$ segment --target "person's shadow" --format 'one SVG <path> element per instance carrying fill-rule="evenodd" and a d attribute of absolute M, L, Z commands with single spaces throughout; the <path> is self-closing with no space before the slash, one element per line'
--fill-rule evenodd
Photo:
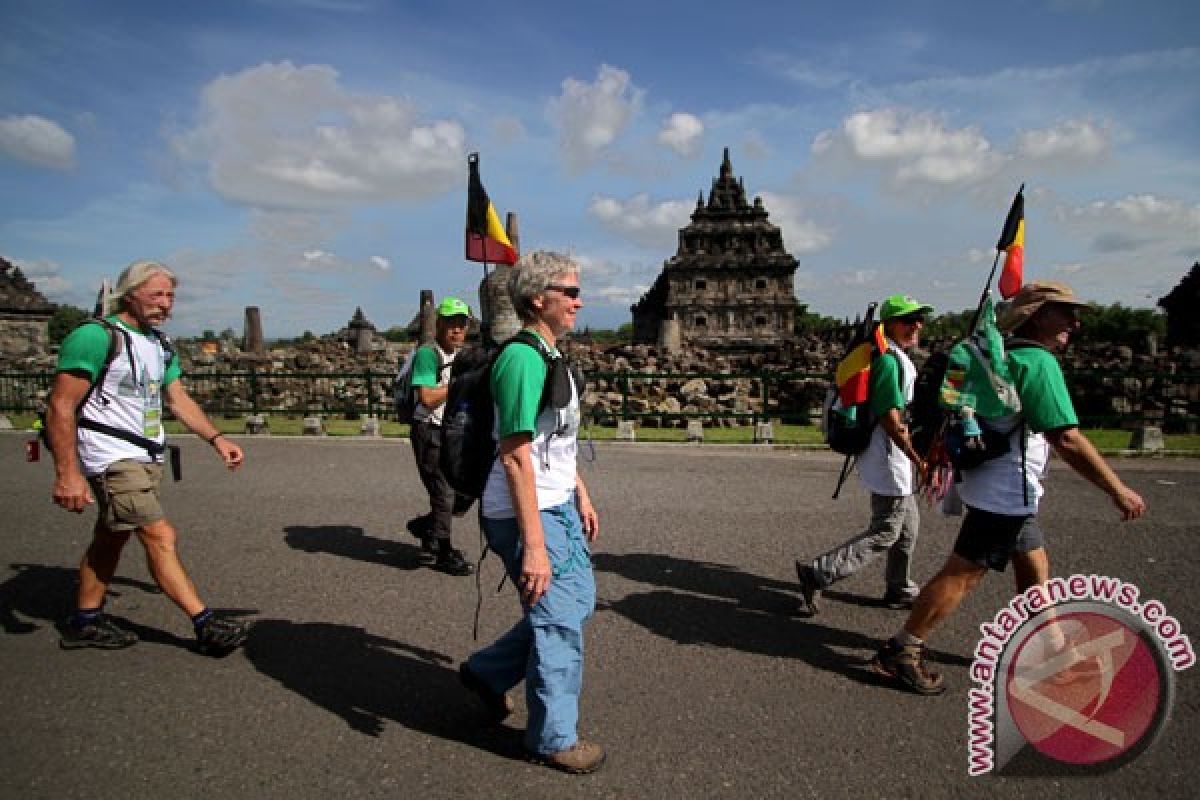
<path fill-rule="evenodd" d="M 881 678 L 866 668 L 867 662 L 882 642 L 871 637 L 791 616 L 796 603 L 794 584 L 747 573 L 728 565 L 682 559 L 658 554 L 633 553 L 629 554 L 597 554 L 593 560 L 596 570 L 615 573 L 639 582 L 665 587 L 629 595 L 597 607 L 615 612 L 657 634 L 681 644 L 730 648 L 769 656 L 798 659 L 820 669 L 836 672 L 859 682 L 877 684 Z M 969 665 L 968 660 L 950 653 L 931 651 L 930 659 L 948 664 Z M 845 650 L 861 651 L 857 654 L 846 654 Z"/>
<path fill-rule="evenodd" d="M 42 627 L 21 617 L 32 618 L 50 625 L 61 633 L 65 622 L 74 609 L 78 572 L 76 568 L 18 563 L 9 566 L 17 573 L 0 585 L 0 628 L 7 634 L 30 634 Z M 195 645 L 194 639 L 143 625 L 124 617 L 109 613 L 121 628 L 137 634 L 138 641 L 192 649 Z M 115 575 L 109 586 L 106 598 L 118 598 L 129 592 L 136 592 L 161 595 L 161 590 L 154 584 Z M 221 613 L 232 616 L 242 616 L 254 613 L 252 609 L 220 609 Z"/>
<path fill-rule="evenodd" d="M 389 719 L 415 731 L 468 744 L 507 758 L 523 758 L 522 731 L 504 726 L 487 725 L 477 701 L 460 683 L 450 656 L 369 633 L 360 627 L 328 623 L 298 623 L 277 619 L 257 620 L 252 638 L 245 645 L 245 654 L 256 669 L 320 707 L 342 718 L 351 729 L 367 735 L 378 736 Z"/>
<path fill-rule="evenodd" d="M 284 528 L 285 542 L 294 549 L 308 553 L 326 553 L 365 562 L 395 567 L 402 569 L 414 570 L 424 565 L 419 545 L 367 535 L 361 527 L 349 525 L 330 525 L 314 526 L 292 525 Z"/>

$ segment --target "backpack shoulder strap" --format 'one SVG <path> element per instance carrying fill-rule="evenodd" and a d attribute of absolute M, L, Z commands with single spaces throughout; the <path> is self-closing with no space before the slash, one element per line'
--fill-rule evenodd
<path fill-rule="evenodd" d="M 529 331 L 522 329 L 515 334 L 501 345 L 500 350 L 502 350 L 511 344 L 516 343 L 522 343 L 534 349 L 541 355 L 548 367 L 556 358 L 550 354 L 546 345 L 539 337 Z"/>
<path fill-rule="evenodd" d="M 101 326 L 106 332 L 108 336 L 108 345 L 104 361 L 100 369 L 76 408 L 77 417 L 99 386 L 101 391 L 111 365 L 123 351 L 131 351 L 131 342 L 127 331 L 104 317 L 86 321 L 81 324 L 96 324 Z"/>
<path fill-rule="evenodd" d="M 166 333 L 157 328 L 151 328 L 151 333 L 157 340 L 164 354 L 164 375 L 171 362 L 175 357 L 177 353 L 172 340 Z"/>

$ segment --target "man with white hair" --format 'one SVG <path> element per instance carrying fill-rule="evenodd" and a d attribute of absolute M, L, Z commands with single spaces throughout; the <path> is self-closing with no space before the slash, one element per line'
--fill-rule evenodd
<path fill-rule="evenodd" d="M 158 501 L 166 445 L 161 413 L 164 401 L 177 419 L 212 446 L 231 471 L 241 466 L 244 456 L 240 447 L 226 439 L 182 386 L 179 361 L 158 329 L 173 309 L 177 279 L 167 267 L 154 261 L 138 261 L 121 273 L 116 289 L 118 311 L 104 320 L 79 326 L 63 341 L 47 413 L 47 433 L 55 464 L 54 503 L 78 514 L 94 502 L 99 508 L 93 538 L 80 563 L 76 609 L 64 625 L 60 645 L 65 649 L 92 647 L 114 650 L 135 644 L 137 636 L 116 626 L 103 612 L 104 601 L 125 544 L 135 532 L 145 548 L 151 574 L 162 591 L 192 619 L 198 652 L 215 656 L 226 655 L 246 640 L 245 624 L 214 613 L 200 599 L 176 552 L 177 535 Z"/>

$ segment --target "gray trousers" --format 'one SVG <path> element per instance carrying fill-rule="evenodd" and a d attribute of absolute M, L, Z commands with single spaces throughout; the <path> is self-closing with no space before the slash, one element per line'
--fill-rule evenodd
<path fill-rule="evenodd" d="M 921 588 L 910 579 L 910 565 L 919 531 L 919 513 L 915 494 L 901 497 L 871 494 L 872 515 L 868 528 L 857 536 L 813 560 L 810 565 L 819 587 L 824 588 L 857 572 L 886 550 L 887 556 L 885 579 L 888 592 L 915 597 Z"/>

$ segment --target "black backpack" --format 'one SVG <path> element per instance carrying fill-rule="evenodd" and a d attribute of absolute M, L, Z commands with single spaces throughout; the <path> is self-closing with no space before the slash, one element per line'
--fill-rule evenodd
<path fill-rule="evenodd" d="M 826 404 L 824 419 L 826 444 L 835 452 L 849 456 L 860 456 L 869 446 L 872 434 L 879 420 L 871 410 L 871 402 L 869 397 L 849 410 L 841 408 L 836 390 L 832 390 Z M 876 348 L 872 350 L 872 364 L 877 358 L 891 356 L 890 351 L 880 354 Z"/>
<path fill-rule="evenodd" d="M 407 424 L 412 423 L 414 414 L 418 403 L 416 390 L 412 385 L 412 375 L 415 358 L 420 346 L 412 350 L 401 367 L 395 380 L 394 389 L 394 402 L 397 422 Z M 438 359 L 435 375 L 439 380 L 444 370 L 451 365 L 442 362 L 440 352 L 436 348 L 434 352 Z"/>
<path fill-rule="evenodd" d="M 913 400 L 909 407 L 910 433 L 914 448 L 923 458 L 927 457 L 948 419 L 948 412 L 938 401 L 949 360 L 947 351 L 943 350 L 932 354 L 927 358 L 918 371 L 915 383 Z"/>
<path fill-rule="evenodd" d="M 493 435 L 495 413 L 489 378 L 495 361 L 504 349 L 518 342 L 533 348 L 541 355 L 547 366 L 547 387 L 556 361 L 537 337 L 523 329 L 491 352 L 483 351 L 481 355 L 461 354 L 454 359 L 442 423 L 442 440 L 439 466 L 447 482 L 461 495 L 474 500 L 482 495 L 498 451 Z M 546 406 L 550 398 L 544 389 L 538 411 Z"/>

